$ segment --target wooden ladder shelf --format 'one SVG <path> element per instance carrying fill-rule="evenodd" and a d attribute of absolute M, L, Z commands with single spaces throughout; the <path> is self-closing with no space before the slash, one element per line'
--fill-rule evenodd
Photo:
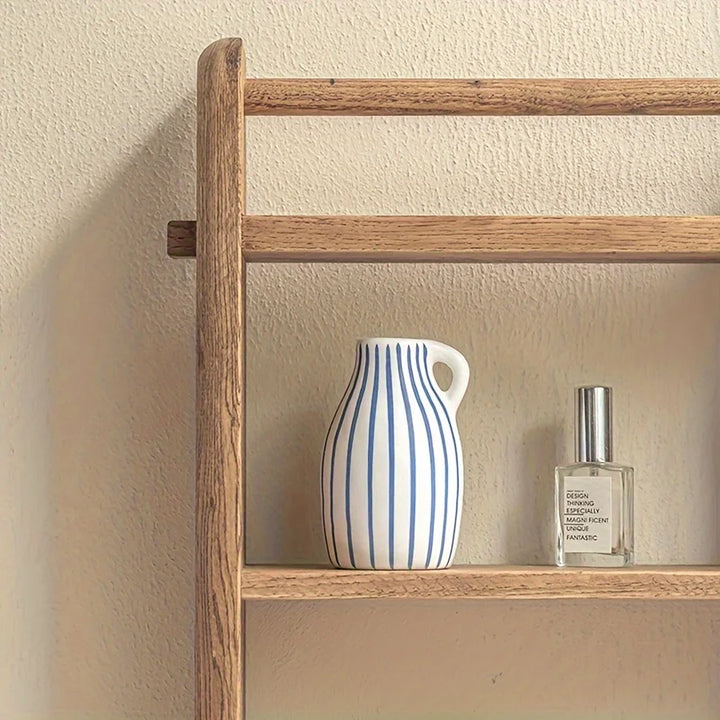
<path fill-rule="evenodd" d="M 720 599 L 720 568 L 640 567 L 625 569 L 560 569 L 551 567 L 461 566 L 443 571 L 344 571 L 327 567 L 253 566 L 244 562 L 244 347 L 245 263 L 250 262 L 314 261 L 397 262 L 551 262 L 720 262 L 720 217 L 472 217 L 468 216 L 298 217 L 249 216 L 245 214 L 245 115 L 720 115 L 720 79 L 367 80 L 339 79 L 246 79 L 242 40 L 225 38 L 210 45 L 199 59 L 197 97 L 197 221 L 173 221 L 168 224 L 168 254 L 178 257 L 197 256 L 196 694 L 197 720 L 241 720 L 244 716 L 244 667 L 243 644 L 244 602 L 255 600 L 314 600 L 348 598 L 559 598 Z"/>

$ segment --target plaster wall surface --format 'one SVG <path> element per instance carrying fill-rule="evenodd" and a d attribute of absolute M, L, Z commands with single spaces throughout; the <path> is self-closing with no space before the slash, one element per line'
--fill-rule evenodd
<path fill-rule="evenodd" d="M 194 93 L 196 57 L 214 38 L 235 35 L 245 38 L 249 77 L 606 77 L 719 76 L 720 15 L 715 1 L 480 0 L 154 1 L 5 0 L 2 4 L 0 221 L 0 716 L 9 720 L 192 718 L 194 410 L 194 266 L 164 257 L 164 222 L 194 216 Z M 317 479 L 323 435 L 349 376 L 356 337 L 375 335 L 427 336 L 453 344 L 469 359 L 473 378 L 459 417 L 465 450 L 466 497 L 458 563 L 551 563 L 552 467 L 572 460 L 572 387 L 586 381 L 612 384 L 616 393 L 616 456 L 636 468 L 636 553 L 641 563 L 719 563 L 718 478 L 720 269 L 713 266 L 617 265 L 257 265 L 248 272 L 248 557 L 253 562 L 324 562 Z M 717 718 L 720 713 L 720 616 L 717 603 L 562 602 L 254 603 L 248 609 L 248 710 L 250 720 L 282 718 Z M 546 214 L 716 214 L 720 208 L 719 118 L 250 118 L 248 122 L 249 213 Z"/>

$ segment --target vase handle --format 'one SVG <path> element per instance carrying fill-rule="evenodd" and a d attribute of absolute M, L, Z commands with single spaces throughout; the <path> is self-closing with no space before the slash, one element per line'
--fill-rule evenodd
<path fill-rule="evenodd" d="M 455 414 L 466 392 L 470 374 L 468 362 L 461 353 L 452 347 L 436 341 L 427 341 L 428 353 L 428 359 L 431 369 L 437 363 L 443 363 L 451 369 L 453 376 L 450 386 L 446 391 L 440 390 L 450 410 Z"/>

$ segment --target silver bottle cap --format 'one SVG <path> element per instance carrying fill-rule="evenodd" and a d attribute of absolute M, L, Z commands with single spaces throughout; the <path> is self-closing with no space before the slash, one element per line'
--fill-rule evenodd
<path fill-rule="evenodd" d="M 612 462 L 613 457 L 612 444 L 612 388 L 603 386 L 585 386 L 577 388 L 576 405 L 576 462 Z"/>

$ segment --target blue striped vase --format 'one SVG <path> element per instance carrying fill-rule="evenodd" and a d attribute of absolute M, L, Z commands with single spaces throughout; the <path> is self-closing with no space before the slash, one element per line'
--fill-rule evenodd
<path fill-rule="evenodd" d="M 433 569 L 449 567 L 452 562 L 458 542 L 463 496 L 463 461 L 455 414 L 468 385 L 469 369 L 465 358 L 453 348 L 431 340 L 372 338 L 358 340 L 354 372 L 329 429 L 322 458 L 322 499 L 325 539 L 331 563 L 340 568 L 377 569 Z M 446 392 L 439 387 L 431 370 L 437 362 L 450 366 L 454 379 Z"/>

